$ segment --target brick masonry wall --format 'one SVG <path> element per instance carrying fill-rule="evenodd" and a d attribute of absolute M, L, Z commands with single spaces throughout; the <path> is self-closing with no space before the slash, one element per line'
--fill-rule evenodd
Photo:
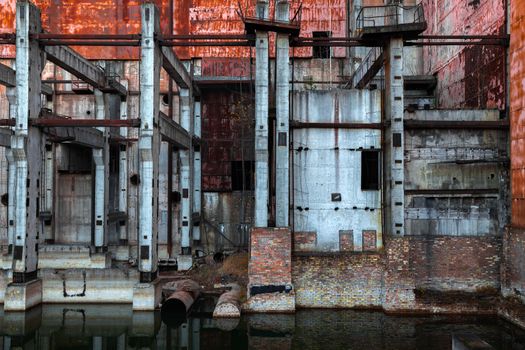
<path fill-rule="evenodd" d="M 521 229 L 509 229 L 504 233 L 503 248 L 503 262 L 501 271 L 502 273 L 502 295 L 506 297 L 509 296 L 515 296 L 525 301 L 525 279 L 525 230 Z"/>
<path fill-rule="evenodd" d="M 292 270 L 293 282 L 296 294 L 296 306 L 301 307 L 339 308 L 360 307 L 383 307 L 386 311 L 399 312 L 483 312 L 493 310 L 492 297 L 498 294 L 500 283 L 500 257 L 502 253 L 502 243 L 500 238 L 494 237 L 404 237 L 387 239 L 384 253 L 338 253 L 332 254 L 296 253 L 293 258 Z M 480 294 L 486 297 L 487 303 L 476 303 L 477 298 Z"/>
<path fill-rule="evenodd" d="M 342 308 L 365 307 L 381 307 L 381 301 L 383 273 L 384 268 L 382 256 L 378 254 L 350 253 L 336 253 L 332 254 L 301 256 L 296 255 L 293 259 L 293 282 L 296 293 L 296 307 L 315 308 Z"/>
<path fill-rule="evenodd" d="M 250 257 L 248 269 L 249 278 L 248 291 L 248 301 L 243 305 L 243 310 L 251 312 L 293 312 L 295 309 L 295 296 L 292 287 L 291 267 L 292 265 L 291 257 L 292 253 L 292 236 L 289 228 L 252 228 L 250 236 Z M 251 291 L 252 287 L 264 287 L 269 292 L 262 292 L 252 295 Z M 286 286 L 286 291 L 272 292 L 266 287 L 282 287 Z"/>

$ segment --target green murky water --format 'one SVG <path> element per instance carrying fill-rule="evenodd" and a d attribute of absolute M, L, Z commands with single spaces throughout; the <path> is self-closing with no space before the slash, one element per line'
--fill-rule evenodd
<path fill-rule="evenodd" d="M 169 327 L 162 321 L 160 313 L 134 313 L 129 305 L 45 305 L 24 313 L 2 313 L 0 320 L 1 334 L 0 349 L 179 349 L 183 350 L 214 349 L 259 349 L 263 350 L 310 349 L 447 349 L 460 350 L 465 340 L 497 349 L 525 349 L 525 332 L 503 321 L 491 318 L 434 316 L 430 317 L 401 317 L 387 316 L 380 312 L 367 312 L 339 310 L 300 310 L 294 315 L 246 315 L 240 320 L 214 320 L 209 316 L 209 304 L 195 307 L 194 311 L 184 323 Z"/>

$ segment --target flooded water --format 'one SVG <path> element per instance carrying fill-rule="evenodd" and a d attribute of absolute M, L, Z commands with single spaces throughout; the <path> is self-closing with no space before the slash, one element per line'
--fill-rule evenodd
<path fill-rule="evenodd" d="M 372 312 L 329 310 L 300 310 L 294 315 L 246 315 L 240 320 L 212 320 L 209 313 L 197 309 L 182 325 L 167 319 L 171 327 L 162 321 L 160 313 L 133 313 L 130 305 L 45 305 L 25 313 L 2 313 L 0 320 L 1 332 L 0 349 L 179 349 L 183 350 L 244 349 L 278 350 L 297 349 L 386 349 L 454 349 L 525 349 L 525 333 L 505 322 L 492 318 L 462 317 L 401 317 L 387 316 L 380 312 Z"/>

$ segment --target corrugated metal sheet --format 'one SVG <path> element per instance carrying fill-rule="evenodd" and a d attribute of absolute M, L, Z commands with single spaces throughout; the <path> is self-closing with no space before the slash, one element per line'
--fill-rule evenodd
<path fill-rule="evenodd" d="M 140 32 L 140 0 L 34 0 L 41 9 L 44 28 L 52 33 L 101 34 L 134 34 Z M 173 0 L 173 34 L 243 34 L 244 25 L 236 12 L 238 8 L 238 0 Z M 303 0 L 302 25 L 302 36 L 311 36 L 313 31 L 331 31 L 334 36 L 345 36 L 346 0 Z M 185 60 L 194 57 L 249 57 L 251 50 L 241 47 L 197 47 L 193 48 L 177 48 L 178 55 Z M 138 49 L 122 47 L 85 47 L 76 49 L 85 57 L 93 59 L 138 59 Z M 0 0 L 0 32 L 14 32 L 16 0 Z M 154 0 L 161 11 L 161 28 L 163 33 L 170 34 L 169 19 L 170 0 Z M 0 57 L 14 57 L 14 48 L 11 46 L 0 46 Z M 295 50 L 296 57 L 309 57 L 312 53 L 312 48 L 299 48 Z M 245 0 L 240 2 L 244 12 L 253 11 L 255 0 Z M 300 3 L 298 0 L 293 0 L 290 12 L 293 17 Z M 334 56 L 342 57 L 346 53 L 342 47 L 333 50 Z M 272 56 L 274 49 L 272 44 Z"/>
<path fill-rule="evenodd" d="M 511 55 L 510 70 L 511 88 L 510 86 L 511 100 L 511 170 L 512 192 L 512 224 L 515 226 L 525 228 L 525 65 L 522 63 L 525 62 L 525 3 L 521 1 L 511 1 L 511 36 L 510 51 Z"/>

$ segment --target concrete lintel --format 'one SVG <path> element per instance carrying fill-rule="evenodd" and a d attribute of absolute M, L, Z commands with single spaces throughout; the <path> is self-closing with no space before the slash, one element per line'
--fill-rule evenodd
<path fill-rule="evenodd" d="M 76 127 L 57 127 L 55 128 L 43 128 L 42 131 L 49 136 L 51 136 L 50 140 L 60 143 L 65 142 L 79 145 L 92 148 L 104 148 L 105 142 L 103 132 L 94 128 Z"/>
<path fill-rule="evenodd" d="M 72 49 L 66 46 L 46 46 L 44 49 L 47 55 L 48 60 L 98 89 L 105 92 L 113 92 L 125 96 L 127 92 L 127 88 L 114 79 L 108 79 L 104 71 Z"/>
<path fill-rule="evenodd" d="M 177 83 L 179 87 L 183 88 L 188 89 L 192 87 L 192 80 L 190 75 L 182 63 L 177 57 L 171 48 L 167 47 L 162 47 L 161 51 L 163 56 L 163 67 L 173 80 Z"/>
<path fill-rule="evenodd" d="M 174 121 L 164 114 L 160 112 L 159 124 L 160 132 L 164 140 L 172 144 L 176 147 L 180 149 L 189 149 L 191 142 L 191 138 L 188 132 L 180 125 Z"/>
<path fill-rule="evenodd" d="M 9 87 L 15 87 L 16 85 L 16 75 L 15 70 L 3 64 L 0 64 L 0 85 L 3 85 Z"/>
<path fill-rule="evenodd" d="M 0 128 L 0 147 L 10 147 L 11 141 L 11 137 L 12 133 L 10 129 L 4 128 Z"/>

